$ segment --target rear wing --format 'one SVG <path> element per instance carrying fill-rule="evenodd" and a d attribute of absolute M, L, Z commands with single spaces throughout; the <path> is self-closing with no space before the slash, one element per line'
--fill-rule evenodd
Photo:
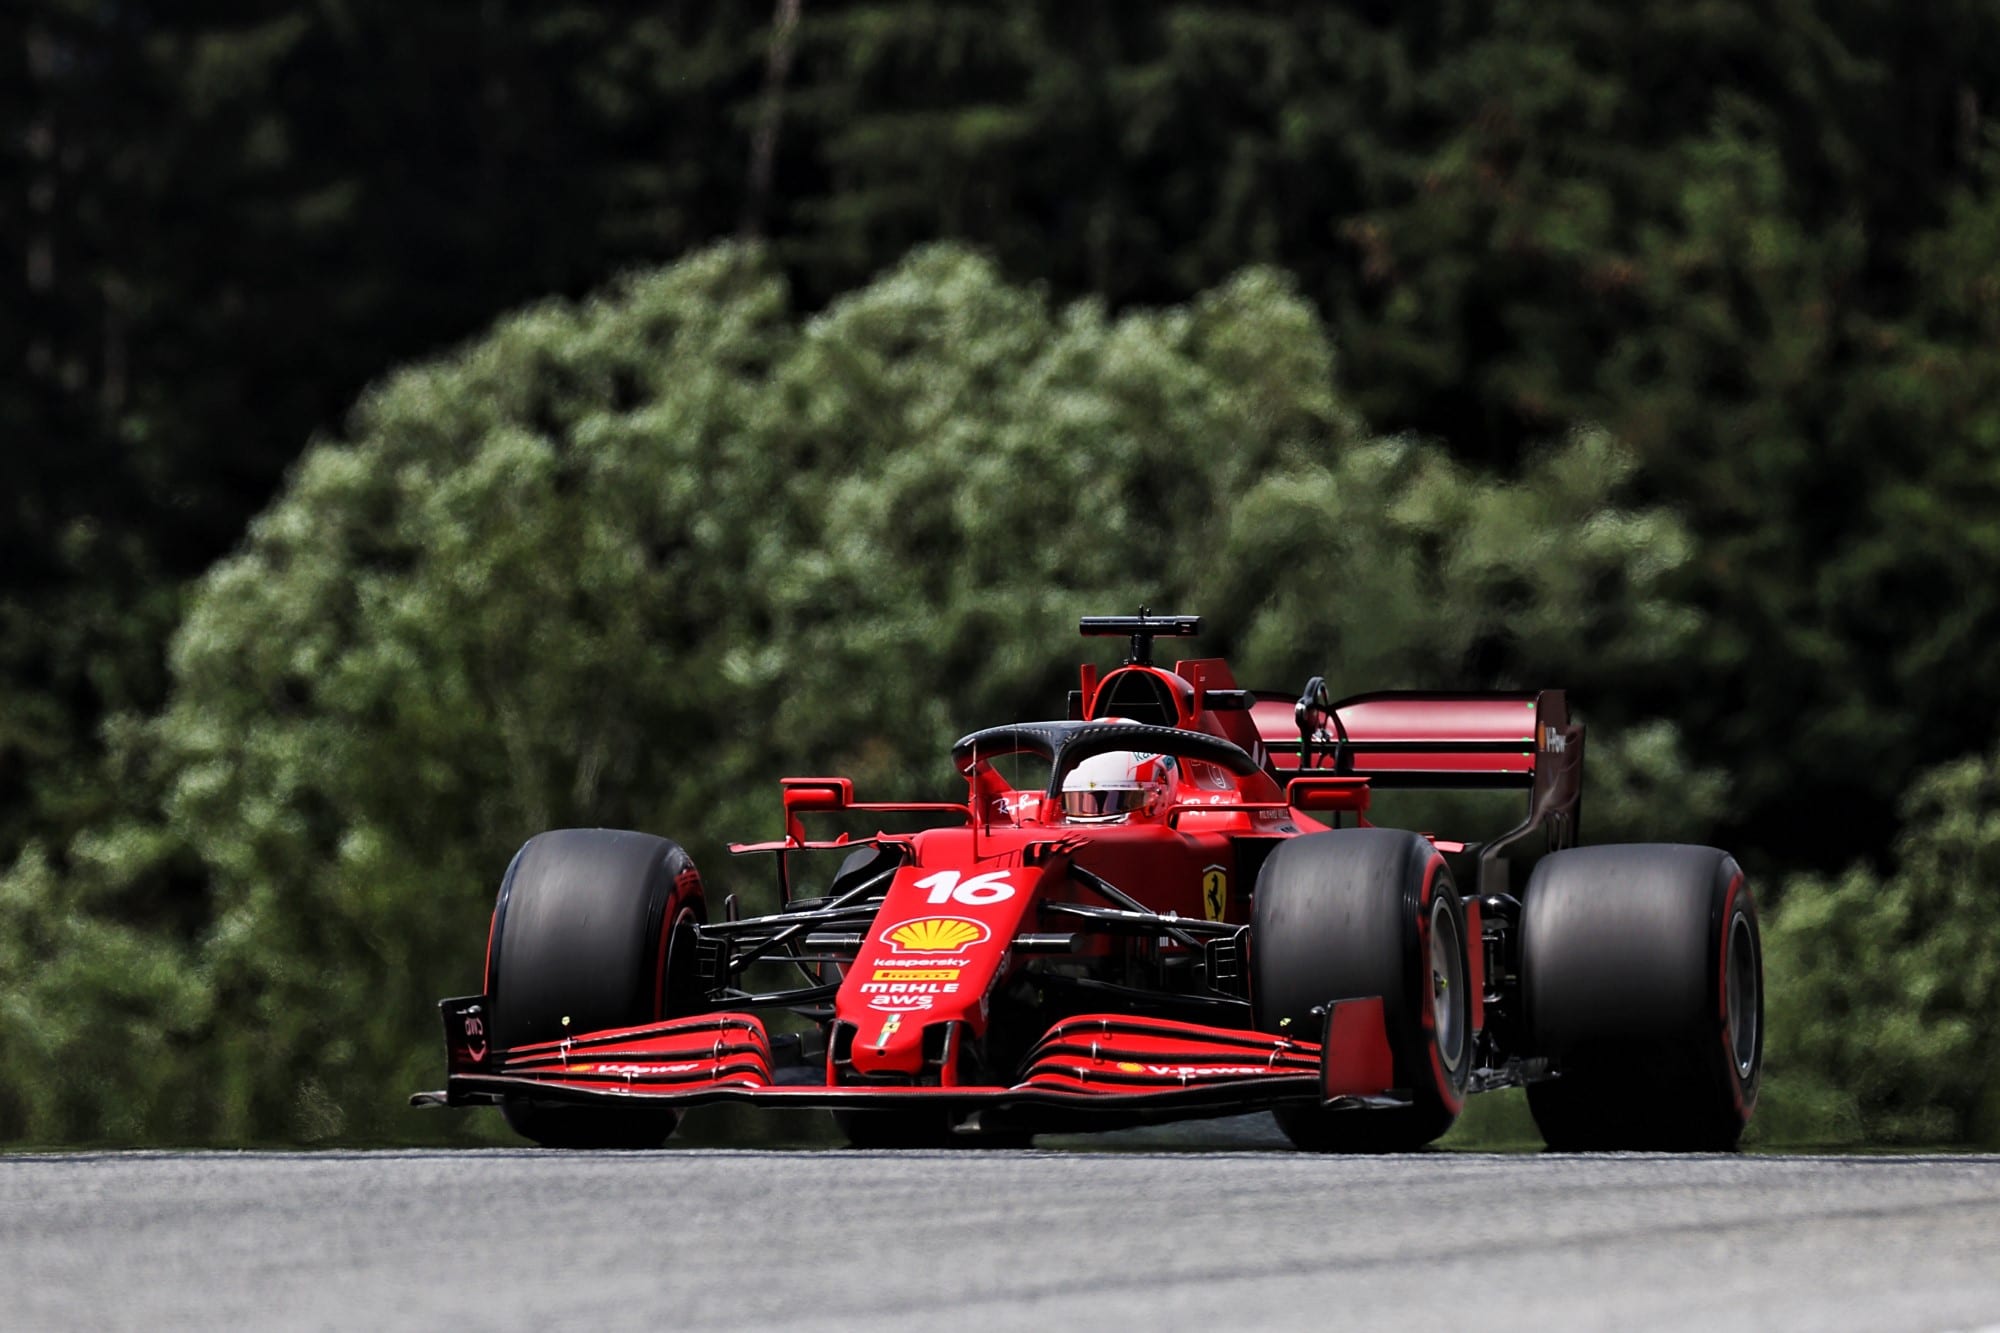
<path fill-rule="evenodd" d="M 1576 843 L 1580 811 L 1585 728 L 1570 722 L 1564 691 L 1480 692 L 1381 691 L 1328 702 L 1322 681 L 1316 677 L 1299 698 L 1259 691 L 1251 712 L 1260 740 L 1280 775 L 1313 772 L 1367 778 L 1371 787 L 1454 789 L 1526 788 L 1530 794 L 1525 820 L 1481 849 L 1480 892 L 1505 892 L 1506 872 L 1500 853 L 1539 829 L 1545 831 L 1551 851 Z"/>

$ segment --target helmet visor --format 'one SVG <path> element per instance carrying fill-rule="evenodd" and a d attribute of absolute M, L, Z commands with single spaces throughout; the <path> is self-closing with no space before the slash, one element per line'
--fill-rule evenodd
<path fill-rule="evenodd" d="M 1062 795 L 1065 813 L 1069 818 L 1079 820 L 1105 820 L 1122 817 L 1144 806 L 1146 793 L 1137 786 L 1125 787 L 1099 787 L 1076 790 L 1065 790 Z"/>

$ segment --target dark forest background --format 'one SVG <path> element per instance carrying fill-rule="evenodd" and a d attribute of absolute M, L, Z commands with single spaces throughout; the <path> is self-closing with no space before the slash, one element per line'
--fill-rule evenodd
<path fill-rule="evenodd" d="M 941 747 L 967 726 L 1059 708 L 1077 612 L 1195 610 L 1248 681 L 1283 688 L 1323 671 L 1338 687 L 1566 685 L 1593 730 L 1586 840 L 1673 836 L 1731 847 L 1751 870 L 1766 911 L 1772 994 L 1767 1140 L 2000 1140 L 2000 371 L 2000 8 L 1973 0 L 1608 3 L 748 3 L 17 0 L 0 19 L 0 1142 L 384 1141 L 490 1132 L 401 1111 L 401 1093 L 437 1082 L 431 1000 L 473 987 L 491 888 L 521 839 L 554 823 L 631 824 L 682 837 L 717 879 L 721 841 L 769 831 L 779 772 L 844 770 L 881 795 L 937 790 Z"/>

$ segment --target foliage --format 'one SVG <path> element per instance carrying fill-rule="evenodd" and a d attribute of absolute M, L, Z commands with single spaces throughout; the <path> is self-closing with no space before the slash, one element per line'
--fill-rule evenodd
<path fill-rule="evenodd" d="M 620 3 L 418 11 L 382 0 L 287 8 L 200 0 L 109 5 L 26 0 L 10 5 L 0 55 L 0 286 L 0 510 L 0 860 L 33 836 L 57 845 L 119 809 L 99 773 L 105 717 L 159 705 L 167 681 L 159 650 L 178 622 L 181 587 L 238 543 L 315 430 L 333 424 L 366 382 L 534 297 L 584 291 L 624 267 L 728 231 L 737 221 L 735 191 L 714 189 L 718 162 L 740 156 L 730 110 L 756 83 L 755 17 L 740 6 Z"/>
<path fill-rule="evenodd" d="M 1621 685 L 1621 709 L 1683 718 L 1698 762 L 1736 778 L 1724 836 L 1758 869 L 1880 856 L 1895 832 L 1887 813 L 1817 828 L 1828 801 L 1886 813 L 1912 773 L 1957 755 L 1959 719 L 1995 713 L 1996 559 L 1983 522 L 1996 486 L 1991 283 L 1997 186 L 1992 161 L 2000 11 L 1968 2 L 1611 11 L 1585 0 L 1457 6 L 1283 6 L 1255 0 L 1087 8 L 1048 0 L 809 0 L 794 32 L 776 7 L 585 0 L 424 12 L 373 0 L 259 16 L 233 4 L 24 0 L 0 88 L 8 193 L 0 200 L 1 304 L 26 316 L 1 326 L 0 430 L 28 446 L 1 453 L 0 858 L 35 836 L 53 848 L 118 807 L 98 777 L 104 717 L 157 704 L 181 587 L 237 542 L 307 440 L 388 367 L 448 344 L 525 299 L 575 293 L 732 233 L 766 235 L 803 307 L 818 309 L 938 237 L 977 244 L 1012 278 L 1125 307 L 1186 302 L 1253 262 L 1286 271 L 1343 348 L 1351 405 L 1378 430 L 1438 438 L 1459 462 L 1512 476 L 1545 440 L 1599 428 L 1636 451 L 1646 496 L 1679 512 L 1699 552 L 1680 573 L 1709 626 L 1680 672 Z"/>
<path fill-rule="evenodd" d="M 1857 867 L 1834 879 L 1812 876 L 1793 881 L 1764 934 L 1769 967 L 1769 1045 L 1774 1076 L 1790 1084 L 1793 1099 L 1859 1121 L 1862 1133 L 1875 1140 L 1923 1143 L 2000 1139 L 2000 1038 L 1987 1018 L 2000 1004 L 2000 907 L 1990 889 L 2000 865 L 2000 753 L 1954 761 L 1925 775 L 1907 795 L 1894 870 L 1881 877 Z"/>

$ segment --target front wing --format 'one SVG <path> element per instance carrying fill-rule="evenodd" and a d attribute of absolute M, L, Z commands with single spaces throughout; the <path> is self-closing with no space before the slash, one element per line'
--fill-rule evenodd
<path fill-rule="evenodd" d="M 1069 1018 L 1053 1026 L 1030 1052 L 1018 1081 L 1010 1085 L 906 1086 L 781 1082 L 763 1022 L 751 1013 L 720 1013 L 600 1032 L 495 1053 L 483 1041 L 486 998 L 443 1001 L 448 1053 L 447 1087 L 413 1096 L 412 1104 L 462 1106 L 520 1097 L 549 1102 L 690 1106 L 723 1101 L 792 1108 L 851 1108 L 922 1104 L 963 1112 L 1037 1106 L 1169 1116 L 1261 1109 L 1283 1104 L 1391 1106 L 1408 1104 L 1407 1093 L 1393 1087 L 1393 1066 L 1379 996 L 1330 1002 L 1319 1041 L 1125 1015 L 1099 1014 Z"/>

